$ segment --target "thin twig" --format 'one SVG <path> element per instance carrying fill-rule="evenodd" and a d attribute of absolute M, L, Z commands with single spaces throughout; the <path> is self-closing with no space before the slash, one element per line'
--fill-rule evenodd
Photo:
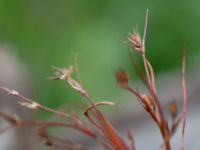
<path fill-rule="evenodd" d="M 147 64 L 149 69 L 151 81 L 152 86 L 153 90 L 153 91 L 156 95 L 156 90 L 155 81 L 154 72 L 151 64 L 147 59 Z"/>
<path fill-rule="evenodd" d="M 143 82 L 148 89 L 148 83 L 141 69 L 138 64 L 135 60 L 131 52 L 131 59 L 135 69 L 136 69 L 136 71 L 138 74 L 140 78 Z"/>
<path fill-rule="evenodd" d="M 81 85 L 82 87 L 83 85 L 83 83 L 80 76 L 78 65 L 78 52 L 76 52 L 75 59 L 75 70 L 78 80 Z"/>
<path fill-rule="evenodd" d="M 151 80 L 150 75 L 147 64 L 146 60 L 148 59 L 146 59 L 145 50 L 146 52 L 145 48 L 145 44 L 147 32 L 148 24 L 149 16 L 149 12 L 147 8 L 146 13 L 145 23 L 143 37 L 142 41 L 142 45 L 141 49 L 143 62 L 144 63 L 145 71 L 147 76 L 148 86 L 149 84 L 149 89 L 151 89 Z"/>
<path fill-rule="evenodd" d="M 183 99 L 183 106 L 182 119 L 182 123 L 181 138 L 181 150 L 184 150 L 184 135 L 186 123 L 186 119 L 187 107 L 187 94 L 186 79 L 186 74 L 185 70 L 186 62 L 186 50 L 184 46 L 183 50 L 183 54 L 182 67 L 182 83 Z"/>
<path fill-rule="evenodd" d="M 159 124 L 159 121 L 157 116 L 153 111 L 151 107 L 145 99 L 143 99 L 143 97 L 139 94 L 141 93 L 139 93 L 134 89 L 130 86 L 128 85 L 123 88 L 127 90 L 130 92 L 138 98 L 139 102 L 143 104 L 142 106 L 144 107 L 144 108 L 151 116 L 156 123 Z"/>
<path fill-rule="evenodd" d="M 127 132 L 128 139 L 132 150 L 136 150 L 134 138 L 132 134 L 130 129 L 128 129 Z"/>
<path fill-rule="evenodd" d="M 147 80 L 149 85 L 149 90 L 154 102 L 155 102 L 159 118 L 158 118 L 159 120 L 158 125 L 160 129 L 161 133 L 165 143 L 166 150 L 171 150 L 170 142 L 170 138 L 168 125 L 165 119 L 160 102 L 155 92 L 156 92 L 154 84 L 154 81 L 152 81 L 152 76 L 151 78 L 150 73 L 149 71 L 153 72 L 153 70 L 149 70 L 149 66 L 148 63 L 149 63 L 146 57 L 145 50 L 146 52 L 145 48 L 146 34 L 147 34 L 148 20 L 149 19 L 148 12 L 149 12 L 147 8 L 146 15 L 145 24 L 144 28 L 144 32 L 143 37 L 141 50 L 142 54 L 143 64 L 144 62 L 145 71 L 147 76 Z"/>
<path fill-rule="evenodd" d="M 35 109 L 39 109 L 55 114 L 59 116 L 66 117 L 64 118 L 69 118 L 70 115 L 66 113 L 59 111 L 53 109 L 45 106 L 28 98 L 18 92 L 19 91 L 9 89 L 4 87 L 0 87 L 1 91 L 2 90 L 10 95 L 14 96 L 18 98 L 19 98 L 19 104 L 28 108 Z"/>
<path fill-rule="evenodd" d="M 146 12 L 146 16 L 145 23 L 143 36 L 142 45 L 145 45 L 146 37 L 148 25 L 149 15 L 149 10 L 147 8 Z"/>

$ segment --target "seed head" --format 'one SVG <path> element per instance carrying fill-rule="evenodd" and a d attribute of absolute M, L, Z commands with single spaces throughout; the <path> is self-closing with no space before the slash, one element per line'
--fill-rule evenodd
<path fill-rule="evenodd" d="M 116 74 L 117 83 L 118 81 L 119 85 L 123 85 L 128 84 L 129 80 L 129 78 L 127 73 L 124 69 L 120 69 L 116 72 L 115 76 Z"/>
<path fill-rule="evenodd" d="M 131 47 L 132 48 L 133 48 L 138 51 L 141 51 L 142 45 L 142 39 L 138 31 L 136 30 L 134 30 L 134 32 L 130 34 L 129 38 L 128 36 L 128 41 Z"/>

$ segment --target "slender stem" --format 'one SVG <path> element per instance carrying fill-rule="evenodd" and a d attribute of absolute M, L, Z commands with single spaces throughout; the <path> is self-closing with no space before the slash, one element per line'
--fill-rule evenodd
<path fill-rule="evenodd" d="M 186 51 L 184 47 L 183 49 L 183 53 L 182 68 L 182 83 L 183 99 L 183 106 L 182 119 L 182 123 L 181 138 L 181 150 L 184 150 L 184 136 L 186 121 L 187 105 L 187 92 L 185 74 L 186 74 L 185 72 L 186 58 L 185 60 L 186 54 L 185 55 Z"/>
<path fill-rule="evenodd" d="M 147 60 L 144 52 L 142 55 L 142 56 L 144 64 L 145 70 L 146 73 L 149 86 L 149 90 L 152 97 L 157 107 L 156 107 L 158 111 L 158 115 L 156 116 L 160 117 L 157 119 L 159 119 L 157 123 L 159 127 L 163 138 L 165 143 L 166 150 L 171 150 L 170 141 L 170 137 L 168 127 L 168 125 L 165 119 L 162 109 L 160 102 L 156 95 L 155 91 L 152 89 L 154 89 L 151 78 L 150 77 L 150 76 L 147 64 Z"/>
<path fill-rule="evenodd" d="M 45 111 L 56 114 L 57 115 L 63 117 L 69 118 L 70 115 L 66 113 L 59 111 L 53 109 L 45 106 L 38 103 L 36 104 L 38 104 L 38 108 Z M 19 98 L 20 98 L 20 100 L 32 103 L 33 101 L 34 103 L 34 101 L 20 94 L 17 94 L 19 95 L 15 95 Z"/>
<path fill-rule="evenodd" d="M 150 75 L 147 64 L 146 60 L 146 56 L 145 53 L 142 53 L 142 57 L 144 66 L 145 67 L 145 71 L 147 78 L 148 85 L 149 91 L 151 88 L 151 84 L 152 86 Z M 145 52 L 145 45 L 142 46 L 142 47 Z"/>
<path fill-rule="evenodd" d="M 148 25 L 149 15 L 149 11 L 147 8 L 146 13 L 145 23 L 143 37 L 141 50 L 142 54 L 143 61 L 147 77 L 148 85 L 150 86 L 151 84 L 150 74 L 149 73 L 147 64 L 146 60 L 145 51 L 145 44 L 147 32 Z M 150 89 L 151 87 L 148 88 Z"/>
<path fill-rule="evenodd" d="M 143 104 L 145 105 L 143 105 L 145 110 L 148 112 L 149 112 L 149 113 L 153 119 L 158 125 L 159 123 L 159 121 L 156 114 L 154 113 L 147 102 L 148 101 L 146 101 L 142 98 L 140 94 L 131 87 L 128 85 L 124 87 L 126 89 L 138 98 L 142 103 Z"/>
<path fill-rule="evenodd" d="M 147 77 L 148 84 L 149 86 L 149 90 L 152 97 L 157 107 L 156 107 L 158 112 L 156 116 L 160 118 L 156 118 L 159 119 L 157 123 L 159 127 L 165 144 L 166 150 L 171 150 L 170 139 L 169 131 L 167 122 L 166 122 L 161 106 L 160 102 L 156 95 L 154 88 L 151 77 L 150 76 L 149 70 L 148 68 L 148 64 L 145 53 L 145 44 L 147 31 L 148 23 L 148 18 L 149 20 L 148 13 L 149 13 L 148 8 L 146 12 L 146 16 L 144 30 L 142 45 L 141 49 L 143 62 L 144 64 L 145 70 Z"/>
<path fill-rule="evenodd" d="M 142 45 L 145 45 L 146 37 L 148 25 L 149 15 L 149 10 L 147 8 L 146 13 L 145 24 L 144 29 L 143 38 Z"/>
<path fill-rule="evenodd" d="M 63 112 L 52 109 L 43 105 L 44 106 L 40 105 L 40 108 L 44 110 L 45 111 L 53 113 L 56 115 L 64 117 L 69 118 L 70 115 Z"/>
<path fill-rule="evenodd" d="M 37 109 L 37 108 L 48 112 L 53 113 L 57 115 L 62 117 L 69 118 L 70 116 L 69 114 L 59 111 L 53 109 L 43 105 L 39 103 L 34 101 L 34 100 L 28 98 L 18 92 L 14 90 L 9 89 L 4 87 L 0 87 L 1 91 L 2 90 L 10 95 L 14 96 L 18 98 L 19 98 L 19 102 L 20 102 L 24 103 L 23 102 L 31 104 L 35 104 L 35 108 L 33 109 Z"/>
<path fill-rule="evenodd" d="M 147 88 L 149 88 L 148 85 L 147 81 L 141 69 L 137 63 L 134 59 L 133 55 L 132 54 L 131 52 L 130 56 L 131 54 L 131 59 L 135 69 L 136 69 L 137 72 L 139 76 Z"/>

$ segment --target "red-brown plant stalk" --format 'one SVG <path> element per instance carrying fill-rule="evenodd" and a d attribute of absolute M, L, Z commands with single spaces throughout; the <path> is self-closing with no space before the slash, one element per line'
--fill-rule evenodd
<path fill-rule="evenodd" d="M 7 131 L 9 129 L 18 127 L 33 126 L 37 128 L 37 134 L 44 144 L 57 148 L 62 148 L 68 150 L 86 150 L 85 146 L 73 142 L 69 139 L 64 139 L 53 136 L 48 132 L 48 128 L 55 127 L 70 128 L 81 132 L 87 136 L 95 140 L 99 144 L 101 145 L 104 150 L 136 150 L 134 139 L 129 129 L 127 133 L 127 140 L 122 138 L 118 132 L 101 111 L 98 106 L 105 105 L 116 105 L 112 102 L 104 101 L 95 103 L 89 93 L 84 87 L 81 81 L 78 73 L 77 64 L 75 64 L 75 69 L 77 73 L 79 82 L 72 77 L 73 67 L 71 66 L 67 68 L 61 68 L 53 67 L 56 71 L 56 76 L 50 77 L 51 80 L 64 80 L 76 91 L 84 97 L 89 103 L 88 108 L 83 112 L 88 122 L 86 123 L 75 113 L 70 114 L 49 108 L 24 96 L 15 90 L 3 87 L 0 87 L 0 89 L 4 91 L 8 94 L 19 98 L 17 102 L 24 107 L 31 109 L 39 109 L 61 117 L 65 119 L 64 121 L 48 121 L 50 122 L 27 120 L 21 120 L 17 117 L 1 112 L 0 113 L 0 117 L 10 123 L 10 126 L 1 128 L 0 133 Z M 143 61 L 145 73 L 143 73 L 138 64 L 132 59 L 134 65 L 141 79 L 148 90 L 148 93 L 142 93 L 140 92 L 130 85 L 128 73 L 124 69 L 120 69 L 116 74 L 117 81 L 121 88 L 125 89 L 132 93 L 138 100 L 145 110 L 152 118 L 158 127 L 162 136 L 165 150 L 171 150 L 170 138 L 174 135 L 180 121 L 177 114 L 177 106 L 175 102 L 172 102 L 169 106 L 169 108 L 172 124 L 170 125 L 163 113 L 163 109 L 157 94 L 153 68 L 146 56 L 146 52 L 145 43 L 146 39 L 149 16 L 148 10 L 147 9 L 146 16 L 143 37 L 135 30 L 128 38 L 128 43 L 131 49 L 139 53 Z M 181 139 L 181 150 L 184 150 L 184 146 L 183 142 L 184 138 L 184 132 L 186 120 L 187 100 L 187 94 L 185 78 L 185 47 L 183 53 L 182 78 L 183 98 L 184 102 L 183 107 Z"/>

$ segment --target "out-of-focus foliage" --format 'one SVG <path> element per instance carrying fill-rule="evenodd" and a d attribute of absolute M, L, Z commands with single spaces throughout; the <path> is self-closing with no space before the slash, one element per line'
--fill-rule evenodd
<path fill-rule="evenodd" d="M 192 56 L 199 54 L 199 48 L 200 31 L 198 28 L 200 25 L 199 9 L 200 1 L 194 0 L 187 1 L 171 0 L 166 1 L 162 0 L 127 0 L 123 1 L 109 0 L 20 0 L 0 0 L 0 38 L 1 44 L 9 44 L 13 46 L 15 51 L 21 59 L 27 66 L 38 97 L 45 104 L 51 105 L 55 107 L 69 100 L 77 101 L 81 97 L 77 97 L 75 93 L 63 83 L 48 81 L 45 79 L 53 72 L 51 68 L 52 65 L 60 67 L 74 64 L 75 53 L 78 52 L 79 71 L 82 79 L 88 89 L 96 99 L 109 98 L 113 91 L 117 89 L 113 75 L 115 71 L 121 64 L 134 75 L 127 46 L 123 42 L 128 34 L 136 26 L 139 31 L 143 31 L 143 27 L 145 15 L 145 11 L 148 7 L 150 11 L 150 20 L 147 38 L 147 53 L 155 70 L 160 71 L 175 67 L 181 64 L 181 50 L 184 43 L 186 43 L 188 60 L 192 59 Z"/>

